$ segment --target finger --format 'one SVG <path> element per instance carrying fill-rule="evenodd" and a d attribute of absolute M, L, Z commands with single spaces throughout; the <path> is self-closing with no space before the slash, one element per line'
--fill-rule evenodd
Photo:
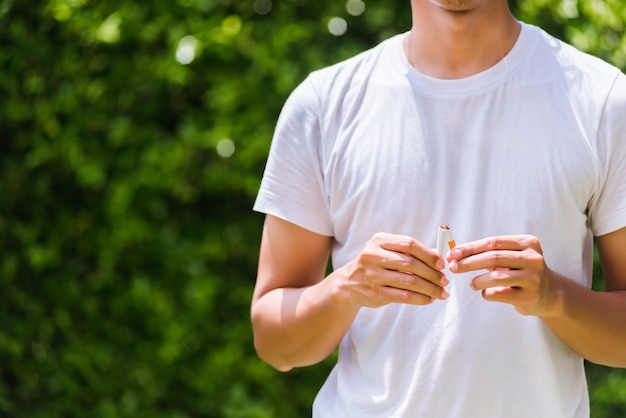
<path fill-rule="evenodd" d="M 385 269 L 414 275 L 430 282 L 436 285 L 442 286 L 446 286 L 449 282 L 444 273 L 427 265 L 411 256 L 406 254 L 389 251 L 386 258 L 379 264 Z"/>
<path fill-rule="evenodd" d="M 399 274 L 401 279 L 406 280 L 407 277 L 413 275 L 440 287 L 446 286 L 449 282 L 444 273 L 428 266 L 422 262 L 407 254 L 386 250 L 380 247 L 378 243 L 372 243 L 362 251 L 356 264 L 361 273 L 369 276 L 370 285 L 380 286 L 389 285 L 402 288 L 406 287 L 410 289 L 412 285 L 404 286 L 398 286 L 394 283 L 388 283 L 388 278 L 394 276 L 386 272 Z"/>
<path fill-rule="evenodd" d="M 478 254 L 495 251 L 520 251 L 529 248 L 540 250 L 539 240 L 535 237 L 530 235 L 506 235 L 504 236 L 498 236 L 490 237 L 475 241 L 464 243 L 453 248 L 448 254 L 448 261 L 458 260 Z"/>
<path fill-rule="evenodd" d="M 419 241 L 413 238 L 407 236 L 379 233 L 374 236 L 373 241 L 374 247 L 378 247 L 382 249 L 384 253 L 374 250 L 372 255 L 380 257 L 380 265 L 389 270 L 393 270 L 403 272 L 409 272 L 425 279 L 435 284 L 444 286 L 448 283 L 441 271 L 445 266 L 444 260 L 438 255 L 436 251 L 427 247 Z"/>
<path fill-rule="evenodd" d="M 518 288 L 523 286 L 524 282 L 524 273 L 518 270 L 502 269 L 495 270 L 492 270 L 484 274 L 474 277 L 470 282 L 470 286 L 475 290 L 484 290 L 493 288 L 510 287 Z"/>
<path fill-rule="evenodd" d="M 520 296 L 523 292 L 522 288 L 512 287 L 491 287 L 482 291 L 482 296 L 485 300 L 495 302 L 505 303 L 513 305 L 517 305 L 519 302 Z"/>
<path fill-rule="evenodd" d="M 382 234 L 377 234 L 382 242 L 380 243 L 381 247 L 389 251 L 406 254 L 418 260 L 433 269 L 441 270 L 445 268 L 445 263 L 442 257 L 441 258 L 435 250 L 427 247 L 420 241 L 414 238 L 402 235 Z"/>
<path fill-rule="evenodd" d="M 425 305 L 434 302 L 436 299 L 424 294 L 413 292 L 408 290 L 391 287 L 383 287 L 380 291 L 380 297 L 384 300 L 384 304 L 395 303 L 400 303 L 416 305 Z"/>
<path fill-rule="evenodd" d="M 467 257 L 450 261 L 449 270 L 455 273 L 460 273 L 485 269 L 489 270 L 506 269 L 521 269 L 525 267 L 527 255 L 525 251 L 494 250 L 492 251 L 475 254 Z"/>
<path fill-rule="evenodd" d="M 527 275 L 524 271 L 516 270 L 495 270 L 473 278 L 470 282 L 471 289 L 482 291 L 482 295 L 485 300 L 510 304 L 518 307 L 523 306 L 533 306 L 541 302 L 543 297 L 540 289 L 535 286 L 532 280 L 529 281 Z"/>
<path fill-rule="evenodd" d="M 390 288 L 408 291 L 412 293 L 418 293 L 429 297 L 432 299 L 445 299 L 449 296 L 449 292 L 443 287 L 433 283 L 421 277 L 412 274 L 393 271 L 391 271 L 386 274 L 384 281 L 386 288 Z"/>

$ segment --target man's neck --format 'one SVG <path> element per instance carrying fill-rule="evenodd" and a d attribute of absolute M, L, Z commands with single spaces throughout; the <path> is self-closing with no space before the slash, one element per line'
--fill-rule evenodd
<path fill-rule="evenodd" d="M 521 27 L 510 12 L 506 2 L 496 2 L 465 12 L 455 12 L 443 9 L 426 0 L 413 0 L 413 26 L 409 35 L 405 40 L 405 52 L 411 64 L 419 71 L 429 76 L 442 79 L 456 79 L 471 76 L 487 69 L 499 62 L 512 48 L 518 37 Z"/>

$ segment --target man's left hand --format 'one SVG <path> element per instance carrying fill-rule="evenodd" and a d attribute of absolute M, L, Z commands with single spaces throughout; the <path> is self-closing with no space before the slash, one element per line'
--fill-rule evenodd
<path fill-rule="evenodd" d="M 546 265 L 540 243 L 537 237 L 529 235 L 512 235 L 491 237 L 476 241 L 462 244 L 452 249 L 448 254 L 449 270 L 453 273 L 463 273 L 482 270 L 486 271 L 472 278 L 470 285 L 474 290 L 481 290 L 484 299 L 513 305 L 518 312 L 524 315 L 545 316 L 551 316 L 558 305 L 557 276 Z"/>

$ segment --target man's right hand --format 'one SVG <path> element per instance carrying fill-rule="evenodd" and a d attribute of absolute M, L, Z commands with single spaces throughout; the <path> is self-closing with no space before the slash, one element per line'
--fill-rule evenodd
<path fill-rule="evenodd" d="M 337 270 L 340 295 L 355 305 L 375 308 L 391 303 L 402 303 L 418 305 L 428 304 L 438 299 L 443 301 L 450 295 L 444 287 L 450 282 L 441 270 L 445 267 L 445 263 L 435 250 L 428 248 L 421 242 L 411 237 L 378 232 L 368 241 L 363 250 L 354 260 Z"/>
<path fill-rule="evenodd" d="M 259 268 L 251 309 L 251 315 L 256 349 L 260 357 L 280 371 L 320 362 L 334 351 L 362 306 L 379 307 L 391 303 L 428 304 L 434 300 L 447 298 L 448 294 L 444 287 L 449 281 L 443 273 L 444 261 L 434 250 L 428 248 L 414 238 L 382 233 L 374 235 L 355 259 L 325 277 L 325 271 L 333 237 L 320 235 L 278 218 L 268 215 L 265 223 L 259 258 Z"/>

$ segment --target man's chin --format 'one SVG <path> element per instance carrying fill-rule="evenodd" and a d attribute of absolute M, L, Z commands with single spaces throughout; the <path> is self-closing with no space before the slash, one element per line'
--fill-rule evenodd
<path fill-rule="evenodd" d="M 454 13 L 467 13 L 472 11 L 478 8 L 480 6 L 476 0 L 429 0 L 432 4 L 441 9 Z"/>

